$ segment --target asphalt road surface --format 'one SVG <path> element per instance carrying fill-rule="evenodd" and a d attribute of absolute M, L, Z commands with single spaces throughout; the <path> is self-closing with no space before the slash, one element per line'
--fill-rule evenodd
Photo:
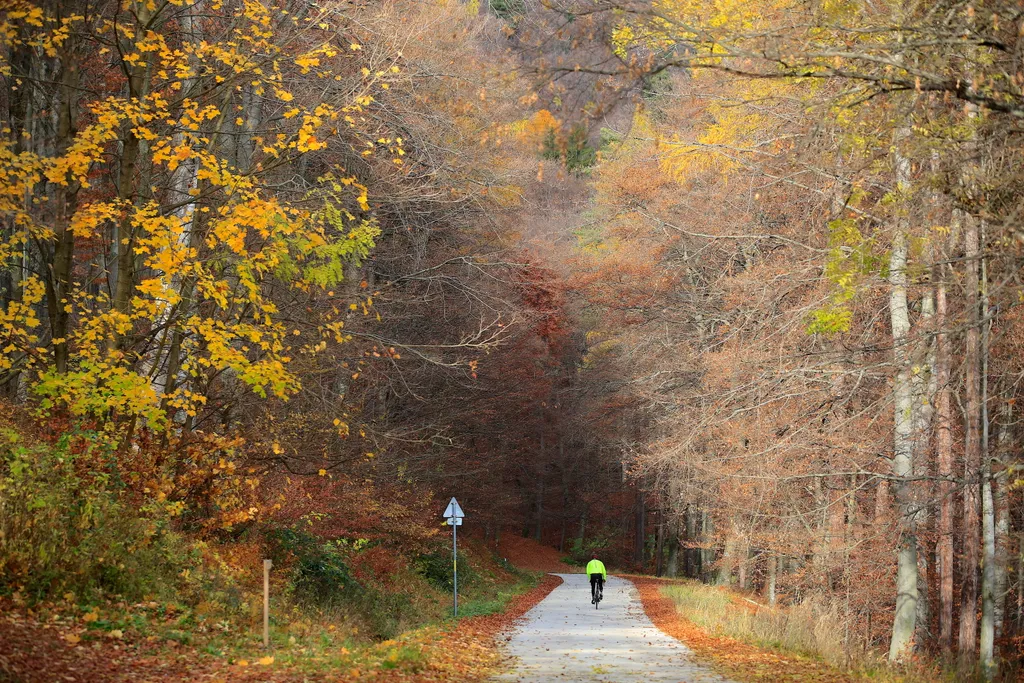
<path fill-rule="evenodd" d="M 611 577 L 605 585 L 604 598 L 596 611 L 590 601 L 589 577 L 581 574 L 563 574 L 564 582 L 528 613 L 507 644 L 506 651 L 515 658 L 512 671 L 498 677 L 495 681 L 523 683 L 576 683 L 580 682 L 627 683 L 665 682 L 680 683 L 727 683 L 725 679 L 692 660 L 691 651 L 683 644 L 658 630 L 644 613 L 635 587 L 627 580 Z"/>

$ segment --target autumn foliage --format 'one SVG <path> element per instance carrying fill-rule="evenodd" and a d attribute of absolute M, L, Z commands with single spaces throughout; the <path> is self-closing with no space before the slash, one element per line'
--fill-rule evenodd
<path fill-rule="evenodd" d="M 3 138 L 0 142 L 0 454 L 0 592 L 19 603 L 171 599 L 203 611 L 203 624 L 247 622 L 260 559 L 274 554 L 298 622 L 314 611 L 385 641 L 444 614 L 430 600 L 451 559 L 439 514 L 449 495 L 460 498 L 484 568 L 524 536 L 573 563 L 596 552 L 615 565 L 735 587 L 772 606 L 818 606 L 842 617 L 844 658 L 887 656 L 894 666 L 932 654 L 989 679 L 1016 666 L 1024 621 L 1019 488 L 1021 116 L 1020 15 L 1013 3 L 720 2 L 387 2 L 366 4 L 244 0 L 68 2 L 17 0 L 0 9 Z"/>

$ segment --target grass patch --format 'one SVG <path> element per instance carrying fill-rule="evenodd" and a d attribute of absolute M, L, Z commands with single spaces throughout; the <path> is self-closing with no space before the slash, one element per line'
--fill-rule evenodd
<path fill-rule="evenodd" d="M 767 680 L 788 681 L 821 680 L 873 681 L 889 683 L 953 683 L 957 681 L 981 680 L 980 671 L 953 658 L 917 657 L 901 667 L 889 667 L 884 652 L 871 648 L 864 649 L 862 640 L 848 648 L 844 640 L 846 625 L 839 607 L 810 599 L 796 605 L 776 608 L 739 601 L 736 595 L 722 589 L 693 582 L 679 582 L 658 586 L 660 595 L 670 599 L 678 615 L 705 633 L 731 641 L 705 644 L 704 655 L 719 664 L 728 676 L 739 681 Z M 1021 680 L 1017 663 L 1003 661 L 1000 665 L 1002 680 Z M 775 651 L 769 662 L 764 659 L 763 650 Z"/>
<path fill-rule="evenodd" d="M 492 589 L 478 596 L 464 600 L 460 598 L 459 619 L 481 616 L 486 616 L 503 612 L 512 599 L 530 590 L 538 585 L 542 574 L 535 572 L 523 572 L 518 574 L 518 581 L 513 584 L 501 587 L 496 590 Z"/>
<path fill-rule="evenodd" d="M 391 670 L 398 669 L 415 673 L 422 671 L 426 663 L 426 656 L 421 648 L 413 645 L 400 645 L 394 649 L 380 662 L 379 667 L 385 670 Z"/>
<path fill-rule="evenodd" d="M 839 609 L 810 599 L 786 609 L 749 605 L 738 605 L 729 594 L 716 588 L 699 584 L 680 584 L 663 587 L 662 592 L 672 599 L 681 614 L 696 625 L 717 635 L 725 635 L 754 645 L 788 652 L 842 666 L 847 663 L 847 649 L 844 642 L 845 624 Z"/>

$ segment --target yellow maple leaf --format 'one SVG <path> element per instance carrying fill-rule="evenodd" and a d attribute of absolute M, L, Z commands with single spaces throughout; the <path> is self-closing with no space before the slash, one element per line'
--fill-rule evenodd
<path fill-rule="evenodd" d="M 266 656 L 259 659 L 258 662 L 261 665 L 271 665 L 274 661 L 274 656 Z"/>

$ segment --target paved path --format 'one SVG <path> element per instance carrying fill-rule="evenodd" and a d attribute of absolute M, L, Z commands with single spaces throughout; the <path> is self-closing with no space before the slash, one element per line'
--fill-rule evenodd
<path fill-rule="evenodd" d="M 582 682 L 623 683 L 669 682 L 674 683 L 727 683 L 724 679 L 692 660 L 690 649 L 658 630 L 644 614 L 636 588 L 627 580 L 611 577 L 605 585 L 604 598 L 597 611 L 590 603 L 589 578 L 581 574 L 563 574 L 563 583 L 525 615 L 524 622 L 516 629 L 507 645 L 507 652 L 516 658 L 513 671 L 498 677 L 495 681 L 525 683 L 578 683 Z"/>

